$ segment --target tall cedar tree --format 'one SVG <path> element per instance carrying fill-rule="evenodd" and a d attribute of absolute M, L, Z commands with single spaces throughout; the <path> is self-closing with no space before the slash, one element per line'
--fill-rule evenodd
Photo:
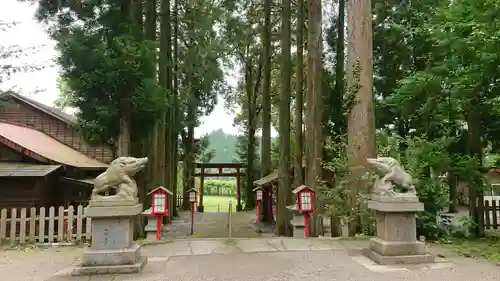
<path fill-rule="evenodd" d="M 323 112 L 322 99 L 322 82 L 323 76 L 322 53 L 322 32 L 321 28 L 322 16 L 322 11 L 321 0 L 310 0 L 308 3 L 308 42 L 308 80 L 306 118 L 306 185 L 317 191 L 318 181 L 321 177 L 321 172 L 322 168 L 321 163 L 323 146 L 322 135 L 322 128 L 321 124 Z M 311 230 L 311 235 L 317 235 L 317 217 L 312 219 Z"/>
<path fill-rule="evenodd" d="M 279 122 L 279 140 L 280 148 L 279 171 L 279 176 L 278 199 L 280 203 L 278 204 L 279 214 L 277 224 L 277 231 L 278 235 L 287 236 L 291 236 L 290 215 L 290 211 L 285 207 L 291 203 L 291 193 L 290 170 L 291 166 L 290 155 L 290 104 L 291 82 L 291 37 L 290 0 L 282 0 L 281 19 L 282 23 L 281 32 L 281 86 L 280 99 Z"/>
<path fill-rule="evenodd" d="M 347 79 L 349 88 L 347 95 L 352 97 L 352 108 L 348 108 L 348 159 L 350 168 L 351 202 L 353 209 L 358 205 L 357 198 L 359 193 L 368 191 L 367 183 L 361 179 L 367 169 L 365 169 L 366 157 L 376 157 L 375 131 L 373 96 L 372 89 L 373 81 L 372 42 L 372 27 L 371 0 L 347 0 L 348 26 L 348 62 Z M 354 221 L 349 226 L 351 236 L 360 228 L 359 221 Z"/>

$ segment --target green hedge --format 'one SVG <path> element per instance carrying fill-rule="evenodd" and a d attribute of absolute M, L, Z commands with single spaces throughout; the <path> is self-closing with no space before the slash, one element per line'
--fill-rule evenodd
<path fill-rule="evenodd" d="M 236 181 L 234 180 L 205 180 L 204 183 L 204 194 L 209 195 L 231 196 L 235 195 L 236 193 Z"/>

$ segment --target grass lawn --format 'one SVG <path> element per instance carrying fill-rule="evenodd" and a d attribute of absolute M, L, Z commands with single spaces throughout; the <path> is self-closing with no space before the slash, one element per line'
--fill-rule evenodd
<path fill-rule="evenodd" d="M 217 196 L 205 195 L 204 198 L 203 202 L 204 206 L 204 211 L 207 212 L 228 212 L 229 202 L 230 201 L 232 201 L 232 208 L 233 212 L 235 212 L 237 203 L 236 197 L 228 196 Z"/>
<path fill-rule="evenodd" d="M 500 261 L 500 237 L 485 237 L 487 238 L 475 239 L 451 239 L 445 242 L 442 242 L 442 245 L 447 248 L 462 256 L 472 258 L 481 258 L 494 261 Z"/>

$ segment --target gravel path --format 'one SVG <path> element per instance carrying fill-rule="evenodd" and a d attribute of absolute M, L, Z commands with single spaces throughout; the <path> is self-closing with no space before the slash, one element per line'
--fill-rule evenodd
<path fill-rule="evenodd" d="M 148 264 L 142 273 L 133 275 L 69 277 L 67 273 L 71 266 L 82 254 L 83 248 L 52 248 L 43 250 L 37 249 L 26 251 L 0 251 L 0 280 L 17 281 L 140 281 L 255 281 L 259 280 L 278 281 L 324 281 L 340 280 L 345 281 L 396 281 L 400 280 L 413 281 L 496 281 L 500 280 L 500 267 L 490 262 L 454 257 L 449 257 L 434 264 L 428 265 L 400 266 L 380 266 L 363 257 L 357 248 L 365 246 L 367 241 L 337 241 L 318 239 L 301 239 L 262 238 L 258 239 L 243 239 L 230 241 L 217 239 L 207 240 L 180 240 L 170 243 L 144 247 L 143 254 L 149 257 Z M 439 249 L 432 247 L 430 252 L 439 253 Z"/>
<path fill-rule="evenodd" d="M 77 247 L 65 247 L 57 248 L 54 247 L 45 249 L 35 248 L 28 248 L 16 250 L 0 250 L 0 280 L 4 281 L 42 281 L 49 280 L 53 275 L 56 272 L 71 265 L 76 259 L 80 257 L 83 252 L 83 248 Z"/>

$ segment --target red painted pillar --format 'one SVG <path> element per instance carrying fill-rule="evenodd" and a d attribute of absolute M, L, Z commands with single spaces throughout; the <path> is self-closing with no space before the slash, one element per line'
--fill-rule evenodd
<path fill-rule="evenodd" d="M 204 168 L 201 168 L 200 179 L 200 189 L 198 210 L 197 211 L 201 213 L 205 212 L 204 211 L 203 201 L 204 191 Z"/>
<path fill-rule="evenodd" d="M 260 220 L 261 214 L 261 200 L 258 200 L 257 203 L 257 224 L 259 234 L 260 232 L 260 228 L 261 218 Z"/>
<path fill-rule="evenodd" d="M 192 201 L 191 212 L 191 225 L 190 234 L 193 235 L 194 227 L 194 212 L 195 204 L 197 203 L 193 202 Z"/>
<path fill-rule="evenodd" d="M 157 223 L 156 236 L 156 240 L 161 240 L 161 236 L 162 222 L 162 217 L 161 215 L 157 215 Z"/>
<path fill-rule="evenodd" d="M 309 236 L 309 216 L 308 212 L 304 212 L 304 219 L 305 235 L 306 240 Z"/>
<path fill-rule="evenodd" d="M 236 210 L 237 212 L 242 211 L 241 198 L 241 185 L 240 168 L 237 168 L 236 185 L 236 191 L 237 203 Z"/>
<path fill-rule="evenodd" d="M 279 198 L 280 197 L 276 196 L 276 207 L 275 218 L 276 222 L 278 220 L 279 210 Z M 279 188 L 279 186 L 277 186 L 276 190 L 276 194 L 278 194 L 278 192 L 277 188 Z"/>

